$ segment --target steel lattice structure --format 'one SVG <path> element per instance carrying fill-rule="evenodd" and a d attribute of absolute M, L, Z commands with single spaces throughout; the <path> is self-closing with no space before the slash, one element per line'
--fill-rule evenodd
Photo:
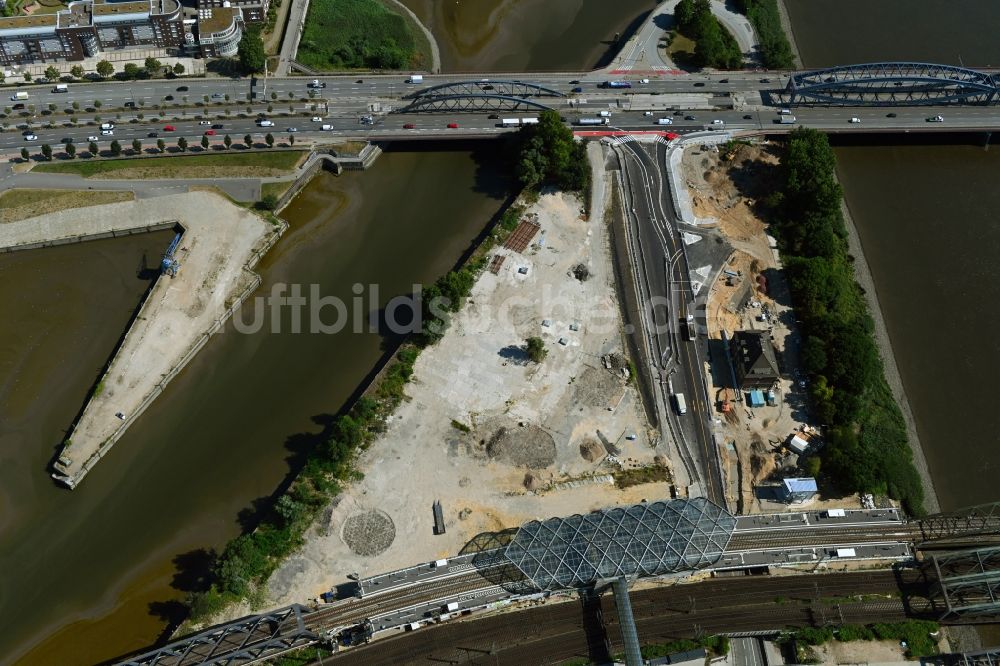
<path fill-rule="evenodd" d="M 990 74 L 960 67 L 936 64 L 911 62 L 884 62 L 843 66 L 791 75 L 782 97 L 782 102 L 791 105 L 894 106 L 965 104 L 984 105 L 1000 101 L 997 88 L 998 82 Z"/>
<path fill-rule="evenodd" d="M 936 583 L 931 595 L 931 601 L 944 602 L 941 619 L 960 617 L 966 621 L 978 619 L 984 622 L 993 620 L 1000 615 L 1000 547 L 967 550 L 933 555 L 932 560 Z"/>
<path fill-rule="evenodd" d="M 652 576 L 699 569 L 711 565 L 720 559 L 733 533 L 737 520 L 724 509 L 703 497 L 689 500 L 662 501 L 596 511 L 588 514 L 530 522 L 521 526 L 504 552 L 506 556 L 540 591 L 581 587 L 602 580 L 620 577 Z"/>
<path fill-rule="evenodd" d="M 958 666 L 1000 666 L 1000 647 L 993 647 L 981 651 L 973 652 L 968 652 L 954 655 L 955 659 L 950 662 Z"/>
<path fill-rule="evenodd" d="M 318 641 L 318 637 L 306 628 L 302 615 L 309 610 L 300 605 L 292 605 L 269 613 L 247 617 L 229 624 L 217 627 L 119 662 L 116 666 L 241 666 L 257 663 L 267 658 L 279 655 L 290 650 L 307 646 Z"/>
<path fill-rule="evenodd" d="M 960 539 L 974 537 L 996 536 L 1000 535 L 1000 502 L 975 506 L 948 513 L 941 513 L 919 519 L 918 523 L 924 543 L 932 543 L 936 541 Z"/>
<path fill-rule="evenodd" d="M 556 90 L 532 83 L 500 80 L 496 81 L 464 81 L 441 84 L 422 89 L 405 98 L 410 100 L 409 105 L 400 109 L 400 113 L 415 112 L 457 112 L 507 111 L 542 110 L 551 109 L 547 105 L 532 98 L 562 98 L 564 94 Z"/>

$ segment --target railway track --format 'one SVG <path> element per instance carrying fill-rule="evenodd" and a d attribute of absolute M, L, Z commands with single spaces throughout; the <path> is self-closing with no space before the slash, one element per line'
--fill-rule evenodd
<path fill-rule="evenodd" d="M 842 544 L 881 543 L 912 541 L 919 538 L 919 530 L 902 525 L 891 525 L 881 529 L 836 528 L 759 530 L 742 532 L 735 532 L 726 548 L 726 552 L 794 547 L 809 547 L 832 546 Z"/>

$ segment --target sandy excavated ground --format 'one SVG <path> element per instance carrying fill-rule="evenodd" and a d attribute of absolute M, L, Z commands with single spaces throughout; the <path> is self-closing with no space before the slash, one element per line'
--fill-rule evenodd
<path fill-rule="evenodd" d="M 606 369 L 601 356 L 621 353 L 620 315 L 615 301 L 607 233 L 596 214 L 589 223 L 581 220 L 579 200 L 563 194 L 547 194 L 532 209 L 542 230 L 523 255 L 500 249 L 507 257 L 498 275 L 484 272 L 443 340 L 420 355 L 406 401 L 389 423 L 387 433 L 361 457 L 360 466 L 366 477 L 351 487 L 314 529 L 302 551 L 284 564 L 270 580 L 270 602 L 281 604 L 313 597 L 355 572 L 364 576 L 456 554 L 478 533 L 518 526 L 522 522 L 669 496 L 665 481 L 619 490 L 606 479 L 571 480 L 613 470 L 598 442 L 602 435 L 621 448 L 622 467 L 651 466 L 654 455 L 638 395 L 615 368 Z M 390 517 L 396 538 L 379 555 L 358 555 L 344 541 L 344 525 L 358 551 L 358 524 L 379 524 L 381 515 Z M 549 356 L 540 364 L 529 363 L 521 348 L 529 335 L 543 338 Z M 433 535 L 432 502 L 442 502 L 447 529 L 446 535 Z M 590 269 L 591 277 L 581 283 L 570 271 L 581 262 Z M 385 544 L 384 526 L 371 536 Z M 468 427 L 468 434 L 452 426 L 453 420 Z M 550 485 L 570 481 L 571 488 Z"/>
<path fill-rule="evenodd" d="M 722 273 L 710 289 L 706 313 L 710 339 L 721 340 L 721 331 L 751 330 L 770 331 L 783 374 L 776 389 L 777 405 L 750 409 L 744 401 L 727 414 L 720 413 L 727 443 L 723 450 L 728 478 L 737 480 L 738 488 L 732 488 L 744 513 L 780 511 L 787 506 L 771 501 L 770 493 L 759 486 L 773 485 L 778 477 L 793 476 L 799 458 L 782 446 L 793 432 L 810 423 L 805 388 L 799 385 L 796 369 L 799 340 L 775 244 L 754 209 L 756 201 L 769 193 L 778 159 L 768 145 L 739 146 L 730 154 L 693 147 L 685 152 L 682 163 L 684 178 L 689 187 L 696 216 L 714 221 L 733 249 L 725 268 L 740 274 L 737 278 Z M 717 411 L 725 400 L 733 401 L 735 395 L 729 386 L 728 366 L 720 362 L 707 376 Z M 811 509 L 860 505 L 857 496 L 826 501 L 817 499 L 807 505 Z M 756 279 L 763 274 L 768 280 L 766 292 L 760 288 Z M 766 311 L 769 315 L 766 321 L 760 318 Z M 712 348 L 721 350 L 721 342 Z"/>
<path fill-rule="evenodd" d="M 896 641 L 858 641 L 842 643 L 835 640 L 812 649 L 822 664 L 881 664 L 891 663 L 900 664 L 904 663 L 919 664 L 920 660 L 907 661 L 904 655 L 905 651 Z"/>
<path fill-rule="evenodd" d="M 63 211 L 0 226 L 0 245 L 92 234 L 117 229 L 137 228 L 176 220 L 186 229 L 176 256 L 181 265 L 177 276 L 158 279 L 102 381 L 101 389 L 90 402 L 71 435 L 72 444 L 63 450 L 68 475 L 76 475 L 104 442 L 125 424 L 115 413 L 121 413 L 126 419 L 136 414 L 144 401 L 156 391 L 157 386 L 255 278 L 244 264 L 279 230 L 263 219 L 215 194 L 198 192 Z"/>

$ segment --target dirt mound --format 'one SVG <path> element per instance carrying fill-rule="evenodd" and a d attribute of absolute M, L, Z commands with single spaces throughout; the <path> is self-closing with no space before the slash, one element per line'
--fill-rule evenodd
<path fill-rule="evenodd" d="M 580 444 L 580 453 L 583 458 L 589 462 L 594 463 L 601 459 L 605 453 L 604 447 L 597 441 L 589 438 Z"/>
<path fill-rule="evenodd" d="M 500 427 L 492 435 L 486 445 L 486 453 L 491 458 L 515 466 L 534 468 L 545 468 L 555 463 L 556 449 L 554 438 L 541 428 L 533 425 L 525 425 L 516 427 Z"/>
<path fill-rule="evenodd" d="M 352 515 L 345 520 L 341 534 L 342 538 L 349 548 L 355 553 L 362 556 L 374 556 L 383 552 L 393 543 L 395 536 L 395 528 L 392 519 L 382 511 L 376 509 Z"/>
<path fill-rule="evenodd" d="M 594 407 L 605 407 L 614 399 L 619 396 L 624 381 L 610 371 L 603 368 L 587 367 L 574 383 L 574 400 L 582 405 Z"/>

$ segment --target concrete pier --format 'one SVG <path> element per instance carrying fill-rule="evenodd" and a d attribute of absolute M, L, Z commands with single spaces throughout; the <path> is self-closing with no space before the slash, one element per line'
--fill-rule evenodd
<path fill-rule="evenodd" d="M 176 277 L 160 275 L 71 432 L 54 467 L 53 477 L 73 489 L 110 449 L 172 379 L 222 325 L 248 294 L 259 285 L 260 279 L 251 269 L 284 230 L 210 192 L 191 193 L 64 211 L 0 226 L 0 252 L 115 236 L 177 225 L 183 233 L 176 256 L 180 264 Z"/>

